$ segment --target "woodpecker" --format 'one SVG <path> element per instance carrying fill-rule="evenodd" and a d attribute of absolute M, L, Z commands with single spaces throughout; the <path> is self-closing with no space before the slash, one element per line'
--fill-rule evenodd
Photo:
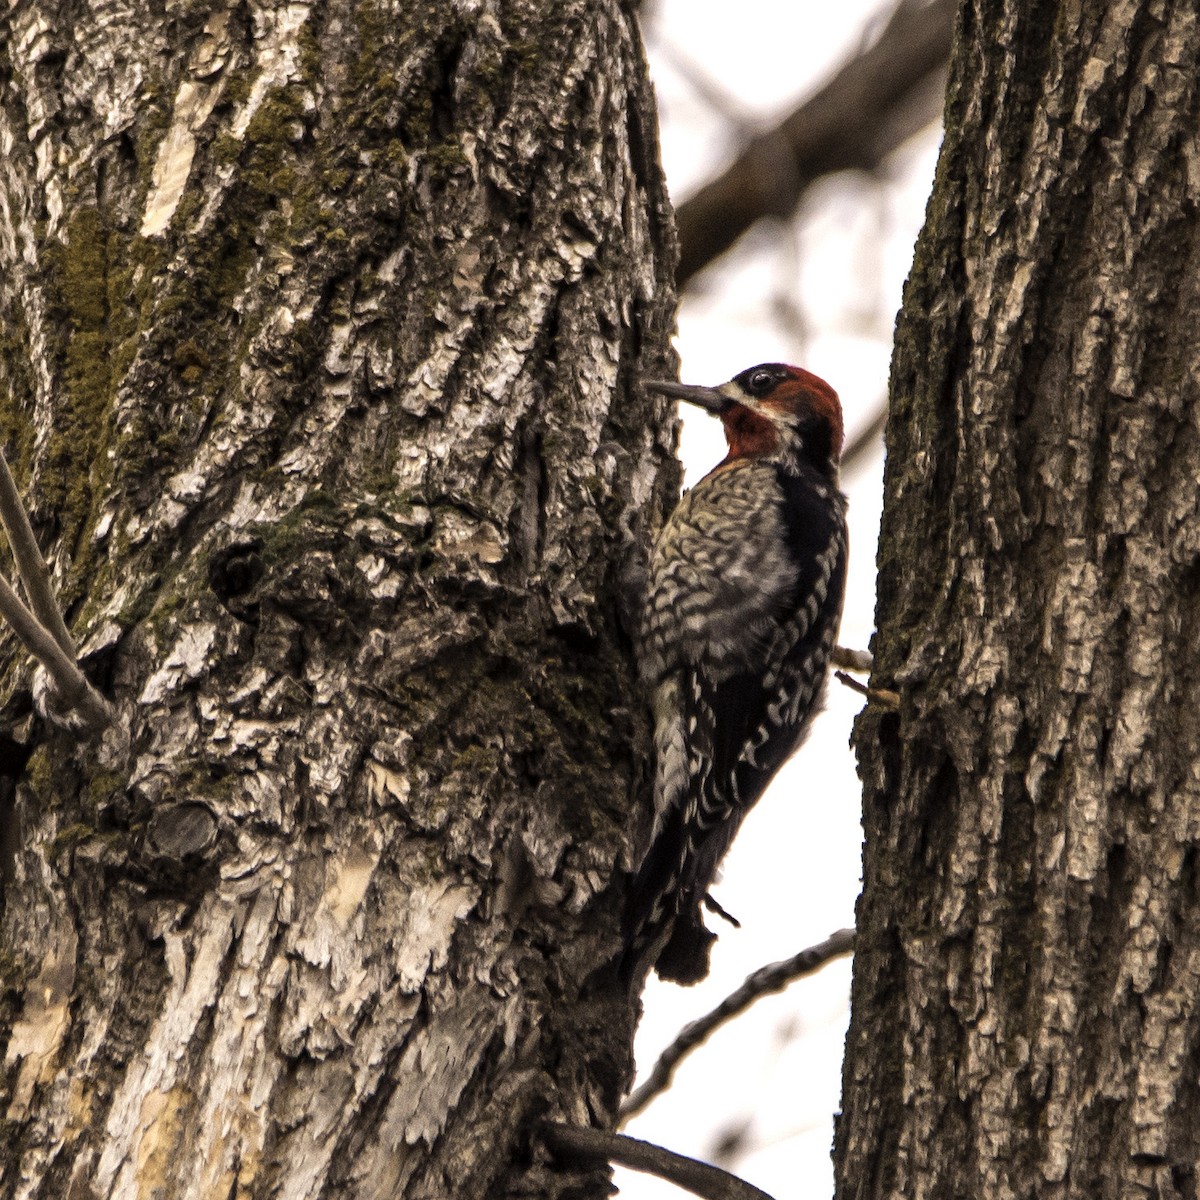
<path fill-rule="evenodd" d="M 638 638 L 639 665 L 652 702 L 656 767 L 651 840 L 632 885 L 625 917 L 625 972 L 632 979 L 653 965 L 662 978 L 688 985 L 706 977 L 713 934 L 700 916 L 702 904 L 722 913 L 707 891 L 743 819 L 783 763 L 798 748 L 819 708 L 843 605 L 847 554 L 846 501 L 839 489 L 838 466 L 844 437 L 838 396 L 827 383 L 801 368 L 771 363 L 748 368 L 717 389 L 647 380 L 647 389 L 697 405 L 723 421 L 728 456 L 683 497 L 657 538 L 650 560 L 646 598 Z"/>

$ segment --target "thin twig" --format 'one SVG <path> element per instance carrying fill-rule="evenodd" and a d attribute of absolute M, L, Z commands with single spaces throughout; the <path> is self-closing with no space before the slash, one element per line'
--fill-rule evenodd
<path fill-rule="evenodd" d="M 548 1147 L 559 1155 L 587 1159 L 602 1159 L 663 1178 L 705 1200 L 772 1200 L 769 1194 L 724 1170 L 637 1139 L 603 1130 L 570 1126 L 547 1122 L 542 1125 L 542 1136 Z"/>
<path fill-rule="evenodd" d="M 851 649 L 846 647 L 836 646 L 831 657 L 831 662 L 833 666 L 847 670 L 866 673 L 871 671 L 873 664 L 873 657 L 869 651 Z"/>
<path fill-rule="evenodd" d="M 50 581 L 49 570 L 35 539 L 26 511 L 4 454 L 0 450 L 0 518 L 3 522 L 22 583 L 34 614 L 70 659 L 75 660 L 76 650 L 64 621 Z"/>
<path fill-rule="evenodd" d="M 685 1057 L 705 1042 L 714 1031 L 747 1009 L 761 997 L 782 991 L 794 980 L 815 971 L 834 959 L 850 954 L 853 950 L 854 933 L 853 929 L 841 929 L 822 942 L 804 950 L 787 960 L 765 966 L 748 976 L 741 986 L 709 1013 L 686 1026 L 658 1059 L 644 1082 L 633 1091 L 622 1106 L 620 1115 L 622 1124 L 645 1107 L 670 1085 L 675 1070 Z"/>
<path fill-rule="evenodd" d="M 670 64 L 697 96 L 725 122 L 741 135 L 752 136 L 755 122 L 752 113 L 745 106 L 737 93 L 728 89 L 717 79 L 713 77 L 698 63 L 681 49 L 676 38 L 663 31 L 655 30 L 654 50 Z"/>
<path fill-rule="evenodd" d="M 9 623 L 22 643 L 47 672 L 62 703 L 78 714 L 87 729 L 97 730 L 112 722 L 112 709 L 80 671 L 76 661 L 76 650 L 52 587 L 48 568 L 35 539 L 27 514 L 4 454 L 0 450 L 0 518 L 6 530 L 20 579 L 30 605 L 26 605 L 7 581 L 0 577 L 0 616 Z"/>
<path fill-rule="evenodd" d="M 890 710 L 897 711 L 900 706 L 900 697 L 898 693 L 889 689 L 871 688 L 842 671 L 835 671 L 834 676 L 838 681 L 851 690 Z"/>
<path fill-rule="evenodd" d="M 36 618 L 5 579 L 0 576 L 0 615 L 13 629 L 20 641 L 49 674 L 63 703 L 79 713 L 89 728 L 98 729 L 110 723 L 112 718 L 110 708 L 53 636 Z"/>
<path fill-rule="evenodd" d="M 878 445 L 887 423 L 887 404 L 886 399 L 879 403 L 871 419 L 843 450 L 840 463 L 843 472 L 848 473 L 854 470 L 865 461 L 867 455 Z"/>

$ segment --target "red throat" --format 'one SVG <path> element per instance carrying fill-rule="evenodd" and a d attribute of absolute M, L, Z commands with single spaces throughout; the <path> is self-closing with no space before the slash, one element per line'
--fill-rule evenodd
<path fill-rule="evenodd" d="M 720 416 L 730 452 L 719 466 L 727 466 L 740 459 L 758 457 L 769 453 L 776 448 L 778 441 L 778 432 L 773 422 L 768 418 L 751 410 L 740 404 L 735 404 Z"/>

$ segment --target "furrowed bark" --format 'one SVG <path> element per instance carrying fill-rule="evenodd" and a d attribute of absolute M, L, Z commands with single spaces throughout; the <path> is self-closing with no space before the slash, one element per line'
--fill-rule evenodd
<path fill-rule="evenodd" d="M 29 663 L 8 638 L 3 649 L 8 868 L 0 936 L 0 1196 L 600 1196 L 605 1173 L 562 1172 L 529 1145 L 535 1119 L 610 1124 L 629 1075 L 633 1013 L 607 984 L 634 802 L 644 803 L 644 729 L 620 618 L 622 578 L 677 489 L 671 416 L 634 387 L 636 375 L 664 369 L 674 255 L 644 64 L 631 7 L 614 1 L 128 7 L 40 2 L 0 17 L 0 317 L 0 427 L 88 670 L 116 707 L 113 727 L 84 747 L 29 715 Z"/>
<path fill-rule="evenodd" d="M 899 714 L 868 708 L 856 732 L 865 787 L 865 858 L 841 1119 L 835 1143 L 839 1197 L 1106 1197 L 1195 1195 L 1200 1049 L 1200 921 L 1197 908 L 1200 727 L 1194 704 L 1200 550 L 1198 399 L 1200 345 L 1194 333 L 1200 258 L 1195 216 L 1200 195 L 1200 26 L 1191 3 L 1021 4 L 987 0 L 962 7 L 949 87 L 946 140 L 899 327 L 893 367 L 874 684 L 901 692 Z"/>

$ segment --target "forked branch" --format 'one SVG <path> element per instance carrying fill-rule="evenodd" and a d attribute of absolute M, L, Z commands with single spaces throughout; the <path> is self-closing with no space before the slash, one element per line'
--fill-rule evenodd
<path fill-rule="evenodd" d="M 753 139 L 729 168 L 676 208 L 681 252 L 676 280 L 679 288 L 732 245 L 758 218 L 790 215 L 809 183 L 823 175 L 847 169 L 873 170 L 893 150 L 941 112 L 941 87 L 927 85 L 938 78 L 949 58 L 956 0 L 933 0 L 929 3 L 901 0 L 878 39 L 775 128 Z"/>
<path fill-rule="evenodd" d="M 17 637 L 49 675 L 58 699 L 76 715 L 84 728 L 95 731 L 109 724 L 112 718 L 111 708 L 78 668 L 76 652 L 51 585 L 48 567 L 39 549 L 5 456 L 0 450 L 0 516 L 8 537 L 21 583 L 33 609 L 25 604 L 7 581 L 0 577 L 0 615 L 12 628 Z"/>

